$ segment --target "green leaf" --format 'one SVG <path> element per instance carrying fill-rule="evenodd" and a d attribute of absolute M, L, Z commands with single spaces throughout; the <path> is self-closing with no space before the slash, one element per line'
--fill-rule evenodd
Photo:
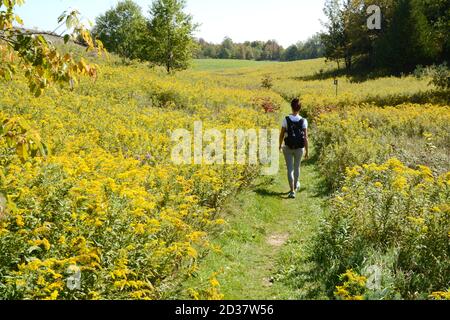
<path fill-rule="evenodd" d="M 31 247 L 27 250 L 28 255 L 29 254 L 31 254 L 37 251 L 40 252 L 38 251 L 42 251 L 42 249 L 38 246 L 33 246 Z"/>
<path fill-rule="evenodd" d="M 39 145 L 39 149 L 41 156 L 45 157 L 46 156 L 48 155 L 48 148 L 45 143 L 40 143 Z"/>
<path fill-rule="evenodd" d="M 37 98 L 41 96 L 43 92 L 43 89 L 41 88 L 36 88 L 34 94 L 35 97 Z"/>
<path fill-rule="evenodd" d="M 25 24 L 24 23 L 20 16 L 16 15 L 15 18 L 16 22 L 20 24 L 21 25 Z"/>
<path fill-rule="evenodd" d="M 64 11 L 58 18 L 58 23 L 62 23 L 63 21 L 66 17 L 66 15 L 67 11 Z"/>
<path fill-rule="evenodd" d="M 46 45 L 47 45 L 47 42 L 45 38 L 43 37 L 45 36 L 39 35 L 38 34 L 37 39 L 41 44 Z"/>
<path fill-rule="evenodd" d="M 28 158 L 28 154 L 27 147 L 25 143 L 21 143 L 16 146 L 16 151 L 18 155 L 21 160 L 26 161 Z"/>

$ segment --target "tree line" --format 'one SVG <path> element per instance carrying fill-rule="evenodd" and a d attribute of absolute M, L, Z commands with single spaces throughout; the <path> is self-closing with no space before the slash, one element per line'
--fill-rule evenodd
<path fill-rule="evenodd" d="M 227 36 L 220 44 L 216 44 L 208 42 L 203 39 L 197 40 L 198 48 L 195 57 L 199 59 L 209 58 L 214 59 L 229 59 L 256 60 L 260 61 L 264 60 L 275 61 L 289 61 L 311 59 L 322 57 L 324 56 L 324 48 L 321 42 L 320 35 L 316 35 L 305 41 L 292 45 L 285 49 L 275 40 L 263 41 L 248 41 L 241 43 L 234 43 L 232 39 Z"/>
<path fill-rule="evenodd" d="M 118 3 L 117 5 L 96 18 L 96 23 L 92 31 L 93 35 L 100 40 L 108 51 L 115 53 L 125 59 L 137 59 L 165 67 L 168 73 L 174 70 L 182 70 L 187 68 L 196 47 L 193 35 L 197 27 L 192 16 L 184 12 L 185 6 L 185 0 L 154 0 L 148 11 L 148 18 L 144 14 L 141 7 L 131 0 L 125 0 Z"/>
<path fill-rule="evenodd" d="M 448 61 L 450 54 L 450 1 L 446 0 L 379 0 L 375 3 L 381 10 L 381 28 L 371 30 L 367 23 L 371 13 L 369 7 L 374 1 L 358 0 L 326 0 L 324 11 L 328 21 L 324 24 L 326 30 L 321 35 L 321 40 L 324 47 L 326 59 L 337 62 L 339 68 L 343 65 L 347 71 L 362 69 L 370 69 L 393 74 L 407 73 L 413 71 L 417 65 L 428 65 Z"/>
<path fill-rule="evenodd" d="M 168 71 L 186 68 L 190 58 L 236 59 L 251 60 L 290 61 L 323 57 L 325 51 L 318 34 L 304 42 L 300 42 L 285 49 L 275 40 L 263 41 L 249 41 L 242 43 L 236 43 L 231 39 L 227 37 L 219 44 L 210 43 L 202 39 L 195 39 L 194 34 L 198 26 L 193 21 L 193 17 L 185 12 L 185 0 L 154 0 L 146 16 L 141 7 L 131 0 L 123 0 L 114 7 L 97 17 L 92 33 L 97 39 L 101 40 L 107 50 L 117 54 L 125 59 L 137 59 L 165 66 Z"/>
<path fill-rule="evenodd" d="M 92 32 L 97 39 L 101 40 L 107 50 L 115 53 L 126 59 L 139 59 L 163 66 L 169 71 L 187 68 L 189 61 L 192 57 L 198 58 L 288 61 L 311 59 L 325 56 L 328 60 L 337 62 L 338 70 L 342 66 L 349 72 L 369 69 L 384 73 L 399 74 L 413 71 L 417 65 L 429 65 L 447 61 L 450 54 L 450 0 L 378 0 L 376 4 L 380 9 L 380 27 L 372 30 L 367 23 L 371 13 L 368 9 L 373 1 L 361 0 L 325 0 L 324 12 L 327 20 L 324 24 L 324 31 L 313 36 L 305 42 L 300 42 L 285 49 L 275 40 L 263 41 L 247 41 L 239 44 L 227 37 L 220 44 L 216 44 L 193 38 L 198 26 L 193 21 L 193 17 L 185 12 L 185 0 L 154 0 L 149 10 L 148 15 L 144 15 L 142 8 L 131 0 L 123 0 L 96 19 L 96 24 Z"/>

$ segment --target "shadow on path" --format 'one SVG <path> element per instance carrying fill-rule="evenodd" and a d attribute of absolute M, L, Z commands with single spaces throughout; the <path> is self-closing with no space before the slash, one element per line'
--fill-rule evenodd
<path fill-rule="evenodd" d="M 255 190 L 255 193 L 261 196 L 275 197 L 284 199 L 288 197 L 289 192 L 276 192 L 268 190 L 263 188 L 260 188 Z"/>

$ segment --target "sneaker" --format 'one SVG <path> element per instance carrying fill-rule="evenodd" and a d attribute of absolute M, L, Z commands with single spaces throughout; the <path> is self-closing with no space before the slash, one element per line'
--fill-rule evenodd
<path fill-rule="evenodd" d="M 299 192 L 300 192 L 301 186 L 300 182 L 297 182 L 296 191 Z"/>
<path fill-rule="evenodd" d="M 288 196 L 289 199 L 295 199 L 296 197 L 296 196 L 295 192 L 290 192 Z"/>

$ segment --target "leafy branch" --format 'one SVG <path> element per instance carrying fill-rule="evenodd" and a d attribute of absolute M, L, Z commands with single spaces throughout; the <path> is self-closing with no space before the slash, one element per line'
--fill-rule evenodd
<path fill-rule="evenodd" d="M 89 64 L 82 58 L 75 58 L 72 53 L 61 54 L 52 43 L 47 40 L 42 33 L 25 31 L 13 26 L 15 22 L 23 26 L 23 21 L 14 12 L 15 7 L 23 4 L 24 0 L 0 0 L 0 77 L 10 81 L 20 68 L 27 79 L 31 91 L 37 98 L 49 87 L 56 83 L 61 84 L 70 84 L 71 87 L 78 82 L 78 76 L 85 75 L 97 79 L 98 66 L 94 64 Z M 79 20 L 79 11 L 73 10 L 64 12 L 58 19 L 58 29 L 65 25 L 66 29 L 63 39 L 65 44 L 72 40 L 80 39 L 86 45 L 86 51 L 96 51 L 99 55 L 105 51 L 101 42 L 93 39 L 90 33 Z"/>

